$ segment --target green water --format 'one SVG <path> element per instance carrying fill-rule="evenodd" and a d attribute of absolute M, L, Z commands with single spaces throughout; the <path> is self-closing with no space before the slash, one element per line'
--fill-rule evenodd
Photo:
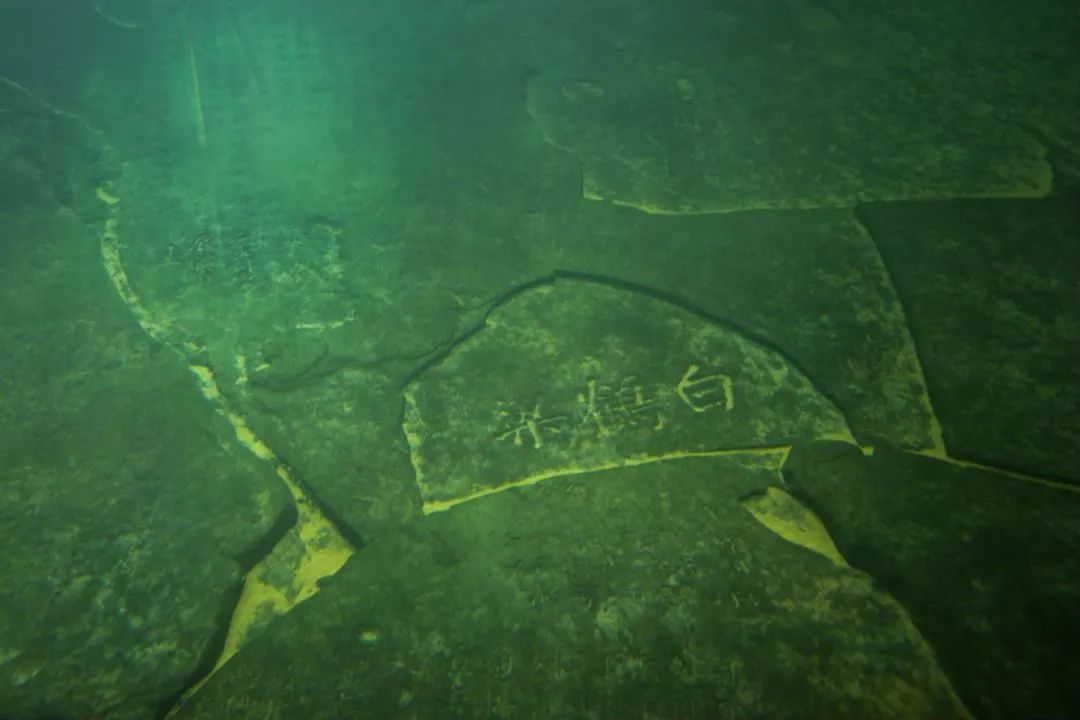
<path fill-rule="evenodd" d="M 0 720 L 588 718 L 1067 718 L 1080 716 L 1080 343 L 1080 14 L 1071 3 L 758 1 L 530 0 L 3 0 L 0 28 Z"/>

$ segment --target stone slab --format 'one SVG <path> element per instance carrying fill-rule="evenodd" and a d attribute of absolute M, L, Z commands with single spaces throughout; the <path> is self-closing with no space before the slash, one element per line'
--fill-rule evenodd
<path fill-rule="evenodd" d="M 536 28 L 535 48 L 541 70 L 530 85 L 529 108 L 552 142 L 583 160 L 585 197 L 661 212 L 724 212 L 743 209 L 852 206 L 861 202 L 977 197 L 1041 197 L 1052 190 L 1055 169 L 1075 171 L 1080 138 L 1074 118 L 1080 85 L 1074 37 L 1080 34 L 1080 19 L 1067 5 L 1043 5 L 1036 9 L 1003 2 L 944 6 L 931 0 L 906 4 L 901 16 L 888 1 L 862 2 L 856 6 L 809 0 L 765 4 L 740 2 L 677 11 L 651 3 L 610 1 L 586 4 L 567 1 L 521 11 Z"/>
<path fill-rule="evenodd" d="M 112 289 L 102 266 L 95 219 L 76 214 L 81 207 L 94 207 L 92 177 L 109 169 L 88 160 L 103 150 L 75 117 L 54 111 L 21 91 L 7 98 L 37 104 L 38 112 L 21 112 L 13 146 L 17 162 L 0 162 L 0 188 L 18 186 L 27 191 L 0 201 L 0 476 L 0 713 L 5 717 L 107 717 L 122 720 L 143 720 L 162 712 L 214 655 L 245 570 L 263 552 L 262 543 L 289 522 L 289 500 L 271 472 L 230 440 L 233 430 L 205 403 L 182 360 L 147 337 Z M 96 149 L 68 168 L 48 163 L 48 157 L 71 159 L 68 150 L 81 147 Z M 39 156 L 32 148 L 53 148 L 56 154 Z"/>
<path fill-rule="evenodd" d="M 942 422 L 946 448 L 954 456 L 1040 476 L 1080 483 L 1080 268 L 1080 194 L 1072 192 L 1048 200 L 867 205 L 858 212 L 879 247 L 909 319 L 936 413 Z"/>
<path fill-rule="evenodd" d="M 1080 659 L 1075 651 L 1080 642 L 1080 492 L 1031 482 L 984 469 L 965 467 L 880 446 L 867 458 L 855 449 L 834 444 L 817 444 L 793 451 L 783 472 L 790 488 L 815 509 L 848 562 L 872 575 L 880 587 L 902 603 L 934 649 L 965 702 L 979 718 L 1070 717 L 1080 715 L 1080 695 L 1075 679 L 1080 675 Z"/>
<path fill-rule="evenodd" d="M 410 443 L 413 467 L 426 504 L 455 502 L 502 485 L 524 482 L 533 477 L 573 473 L 702 453 L 775 448 L 810 438 L 851 438 L 843 414 L 796 368 L 779 355 L 726 328 L 649 296 L 588 282 L 563 280 L 513 296 L 487 316 L 485 325 L 405 388 L 404 432 Z"/>
<path fill-rule="evenodd" d="M 237 720 L 271 717 L 546 718 L 578 719 L 652 716 L 670 718 L 803 718 L 810 715 L 857 719 L 969 717 L 901 608 L 863 576 L 777 537 L 756 522 L 737 500 L 777 477 L 736 460 L 698 458 L 551 481 L 490 496 L 419 520 L 370 544 L 315 597 L 240 654 L 176 711 L 176 720 L 228 717 Z"/>

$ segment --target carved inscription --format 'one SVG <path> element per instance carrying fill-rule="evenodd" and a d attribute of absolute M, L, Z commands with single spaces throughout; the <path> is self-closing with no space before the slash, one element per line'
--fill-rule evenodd
<path fill-rule="evenodd" d="M 561 434 L 565 429 L 566 416 L 543 416 L 540 403 L 536 403 L 531 410 L 524 410 L 512 403 L 499 401 L 496 406 L 496 421 L 505 428 L 495 435 L 498 440 L 511 440 L 517 446 L 523 446 L 527 443 L 536 449 L 544 444 L 545 433 L 556 435 Z"/>
<path fill-rule="evenodd" d="M 728 376 L 718 373 L 698 375 L 700 368 L 697 364 L 691 364 L 684 373 L 675 388 L 676 392 L 681 400 L 695 412 L 701 413 L 717 407 L 723 406 L 725 410 L 732 410 L 734 406 L 734 401 L 732 389 L 732 382 Z"/>
<path fill-rule="evenodd" d="M 654 431 L 666 429 L 680 402 L 697 414 L 715 410 L 731 411 L 734 407 L 732 380 L 726 375 L 714 372 L 702 372 L 699 365 L 691 364 L 677 381 L 671 385 L 641 383 L 633 376 L 625 377 L 614 383 L 604 383 L 592 378 L 568 401 L 561 403 L 554 399 L 523 403 L 515 401 L 497 401 L 494 411 L 495 430 L 494 437 L 497 441 L 508 441 L 519 447 L 542 448 L 545 443 L 556 441 L 574 446 L 586 441 L 606 437 L 632 427 L 647 427 Z"/>

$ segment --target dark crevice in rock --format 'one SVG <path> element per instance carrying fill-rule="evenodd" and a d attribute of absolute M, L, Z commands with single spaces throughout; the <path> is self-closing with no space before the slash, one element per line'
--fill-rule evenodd
<path fill-rule="evenodd" d="M 615 277 L 592 273 L 569 270 L 560 270 L 555 272 L 555 278 L 593 283 L 651 298 L 678 308 L 714 325 L 725 329 L 738 335 L 784 359 L 788 364 L 813 382 L 813 376 L 794 358 L 788 352 L 757 332 L 728 318 L 722 317 L 682 297 L 676 293 L 628 281 Z M 818 384 L 814 383 L 814 388 L 838 408 L 843 408 L 837 398 L 831 396 Z"/>
<path fill-rule="evenodd" d="M 358 551 L 368 544 L 360 531 L 350 525 L 347 519 L 333 508 L 332 505 L 323 500 L 310 484 L 305 481 L 296 468 L 282 458 L 282 462 L 288 467 L 294 484 L 301 489 L 310 505 L 320 514 Z"/>
<path fill-rule="evenodd" d="M 241 549 L 233 558 L 242 569 L 245 575 L 267 556 L 280 543 L 282 539 L 297 522 L 298 516 L 295 505 L 289 501 L 285 506 L 266 534 L 252 543 L 249 547 Z"/>
<path fill-rule="evenodd" d="M 240 566 L 240 577 L 238 582 L 220 598 L 216 624 L 217 632 L 211 637 L 188 679 L 177 692 L 161 700 L 155 716 L 158 720 L 164 720 L 175 707 L 182 702 L 184 695 L 206 678 L 213 670 L 224 648 L 236 609 L 243 591 L 246 578 L 249 572 L 275 548 L 296 523 L 298 515 L 295 506 L 290 502 L 285 505 L 267 532 L 248 547 L 240 550 L 232 559 Z"/>
<path fill-rule="evenodd" d="M 873 230 L 872 225 L 864 210 L 867 204 L 860 204 L 851 208 L 851 217 L 863 232 L 873 248 L 878 259 L 892 295 L 900 310 L 903 321 L 903 325 L 911 339 L 911 349 L 917 363 L 930 404 L 933 421 L 941 422 L 933 410 L 933 396 L 927 384 L 925 356 L 920 351 L 920 343 L 915 328 L 910 320 L 911 316 L 892 271 L 887 262 Z"/>
<path fill-rule="evenodd" d="M 322 500 L 311 485 L 301 477 L 297 468 L 279 449 L 274 448 L 276 458 L 275 465 L 280 464 L 288 469 L 293 483 L 316 510 L 324 516 L 341 534 L 351 544 L 358 550 L 367 543 L 358 531 L 349 525 L 343 516 Z M 244 568 L 249 569 L 266 556 L 277 544 L 288 530 L 295 525 L 297 512 L 294 504 L 289 501 L 289 515 L 279 532 L 271 532 L 248 551 L 240 554 L 236 559 Z M 220 391 L 227 407 L 244 407 L 248 397 L 262 415 L 279 420 L 283 417 L 279 412 L 259 401 L 257 393 L 249 393 L 245 399 L 233 397 L 228 387 L 221 387 Z M 279 529 L 280 521 L 275 524 L 275 530 Z M 262 438 L 263 433 L 256 432 Z"/>
<path fill-rule="evenodd" d="M 992 297 L 1010 298 L 1018 302 L 1031 297 L 1031 287 L 1023 292 L 1011 286 L 1001 270 L 1022 269 L 1027 258 L 1032 264 L 1024 277 L 1045 275 L 1034 297 L 1043 296 L 1032 316 L 1044 309 L 1052 317 L 1041 326 L 1051 329 L 1069 320 L 1069 273 L 1059 275 L 1048 255 L 1056 247 L 1068 248 L 1071 190 L 1058 184 L 1050 198 L 1008 199 L 964 199 L 918 203 L 869 203 L 853 208 L 852 213 L 877 251 L 901 309 L 949 457 L 1027 478 L 1077 486 L 1068 464 L 1046 461 L 1049 444 L 1068 450 L 1067 433 L 1058 432 L 1069 423 L 1066 403 L 1056 405 L 1059 416 L 1046 415 L 1054 410 L 1028 408 L 1024 419 L 995 418 L 995 412 L 1024 412 L 1026 406 L 998 389 L 993 376 L 971 368 L 966 375 L 984 379 L 964 392 L 964 363 L 978 368 L 978 358 L 998 351 L 997 343 L 1014 349 L 1015 366 L 1037 374 L 1027 385 L 1049 378 L 1049 362 L 1068 369 L 1067 352 L 1034 334 L 1023 340 L 1023 325 L 999 323 L 993 311 L 959 293 L 944 296 L 940 288 L 952 275 L 969 278 Z M 983 250 L 936 250 L 945 240 Z M 983 322 L 982 329 L 964 335 L 961 329 Z M 1069 268 L 1068 255 L 1057 262 L 1059 268 Z M 1039 431 L 1016 437 L 1016 428 Z M 983 427 L 974 433 L 971 426 Z"/>
<path fill-rule="evenodd" d="M 846 416 L 846 412 L 841 402 L 813 380 L 813 376 L 788 353 L 758 333 L 727 318 L 723 318 L 683 298 L 678 294 L 614 277 L 595 273 L 557 268 L 553 273 L 513 287 L 498 296 L 493 300 L 480 321 L 470 329 L 433 351 L 427 361 L 418 366 L 404 378 L 402 388 L 406 387 L 431 368 L 437 366 L 457 348 L 486 327 L 487 320 L 494 311 L 526 292 L 561 280 L 596 284 L 660 301 L 689 313 L 713 325 L 727 329 L 783 358 L 788 364 L 810 380 L 818 392 L 836 407 Z M 403 421 L 404 404 L 401 409 Z"/>
<path fill-rule="evenodd" d="M 512 287 L 492 299 L 478 322 L 455 337 L 449 339 L 440 345 L 432 349 L 427 360 L 416 367 L 401 382 L 402 390 L 431 368 L 438 365 L 456 349 L 486 327 L 487 320 L 494 311 L 526 292 L 552 283 L 560 276 L 557 272 Z"/>

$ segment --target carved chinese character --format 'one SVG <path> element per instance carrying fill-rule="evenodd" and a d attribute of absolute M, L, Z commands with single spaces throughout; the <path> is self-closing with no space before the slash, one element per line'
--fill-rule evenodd
<path fill-rule="evenodd" d="M 495 414 L 497 421 L 504 427 L 495 434 L 495 440 L 511 439 L 515 446 L 524 446 L 527 440 L 535 450 L 543 445 L 545 433 L 558 434 L 562 432 L 561 424 L 566 420 L 565 416 L 544 416 L 541 411 L 541 403 L 536 403 L 531 410 L 521 409 L 514 403 L 497 402 Z"/>
<path fill-rule="evenodd" d="M 732 410 L 734 406 L 734 400 L 732 382 L 728 376 L 718 373 L 698 376 L 700 368 L 697 364 L 691 364 L 684 373 L 675 388 L 677 395 L 695 412 L 701 413 L 717 407 L 722 407 L 726 410 Z"/>
<path fill-rule="evenodd" d="M 626 424 L 645 422 L 652 418 L 654 409 L 660 404 L 659 394 L 648 394 L 643 386 L 635 382 L 636 378 L 630 376 L 623 379 L 614 394 L 614 411 L 620 415 Z"/>
<path fill-rule="evenodd" d="M 591 425 L 598 436 L 603 436 L 609 433 L 609 424 L 603 414 L 603 398 L 606 388 L 599 386 L 595 380 L 590 379 L 587 384 L 587 389 L 585 393 L 579 393 L 577 397 L 581 410 L 578 428 L 582 429 Z"/>

